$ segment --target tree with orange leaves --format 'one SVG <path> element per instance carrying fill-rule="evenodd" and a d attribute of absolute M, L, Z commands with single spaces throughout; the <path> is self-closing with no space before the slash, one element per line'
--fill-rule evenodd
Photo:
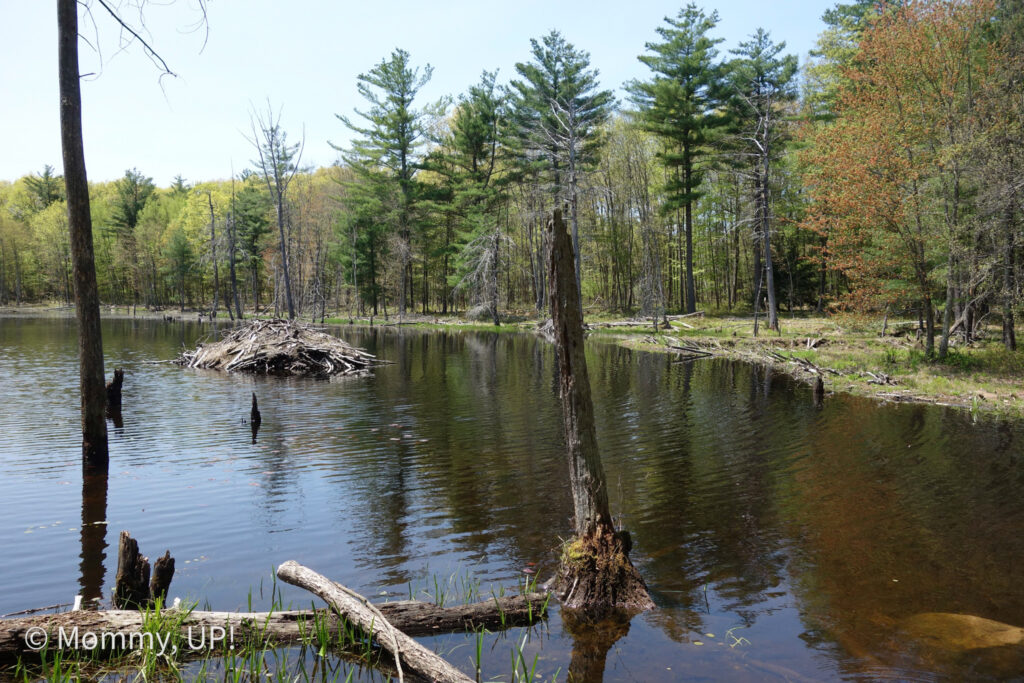
<path fill-rule="evenodd" d="M 946 355 L 954 305 L 969 312 L 977 283 L 968 197 L 974 191 L 966 170 L 967 144 L 979 125 L 974 109 L 978 85 L 989 78 L 998 59 L 987 31 L 996 4 L 991 0 L 917 0 L 895 7 L 874 18 L 865 32 L 839 93 L 837 121 L 816 129 L 804 158 L 809 168 L 807 179 L 813 202 L 804 226 L 828 236 L 830 264 L 846 276 L 852 288 L 846 302 L 861 309 L 915 299 L 920 303 L 925 324 L 927 355 L 935 350 L 935 300 L 945 296 L 939 357 Z"/>

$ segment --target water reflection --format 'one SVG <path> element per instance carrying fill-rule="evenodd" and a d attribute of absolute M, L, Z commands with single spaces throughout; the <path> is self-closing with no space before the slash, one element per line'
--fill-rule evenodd
<path fill-rule="evenodd" d="M 84 608 L 95 608 L 102 598 L 105 575 L 106 548 L 108 476 L 106 472 L 94 472 L 84 469 L 82 480 L 80 542 L 80 573 L 79 584 Z"/>
<path fill-rule="evenodd" d="M 630 623 L 630 615 L 623 612 L 613 613 L 598 621 L 591 620 L 585 613 L 574 610 L 562 610 L 561 617 L 563 627 L 573 642 L 567 680 L 571 683 L 600 683 L 604 680 L 607 656 L 612 647 L 629 633 Z"/>
<path fill-rule="evenodd" d="M 394 362 L 368 377 L 315 381 L 233 376 L 144 363 L 173 357 L 181 344 L 210 333 L 191 322 L 171 325 L 106 321 L 104 330 L 108 361 L 130 371 L 132 398 L 112 435 L 110 479 L 83 481 L 80 564 L 69 554 L 66 518 L 78 516 L 79 500 L 61 487 L 80 471 L 77 403 L 66 401 L 78 385 L 73 327 L 57 320 L 0 324 L 0 382 L 16 410 L 0 413 L 1 546 L 12 549 L 0 597 L 0 613 L 51 603 L 77 581 L 88 598 L 101 596 L 116 559 L 106 554 L 105 520 L 181 558 L 173 590 L 221 609 L 244 607 L 274 564 L 293 558 L 365 593 L 418 594 L 431 579 L 474 574 L 485 585 L 515 585 L 528 561 L 546 578 L 572 525 L 552 348 L 530 336 L 343 329 L 346 339 Z M 1017 578 L 1024 559 L 1024 432 L 1017 423 L 971 419 L 931 406 L 886 406 L 836 393 L 819 403 L 811 390 L 761 368 L 718 360 L 690 362 L 595 344 L 588 349 L 598 430 L 614 517 L 634 537 L 633 555 L 660 609 L 636 618 L 622 631 L 572 622 L 568 614 L 538 648 L 548 676 L 560 667 L 588 680 L 691 678 L 816 679 L 936 676 L 958 679 L 1013 673 L 1014 654 L 928 652 L 898 628 L 903 619 L 924 611 L 961 612 L 1024 626 L 1024 588 Z M 264 417 L 255 444 L 242 421 L 255 391 Z M 487 676 L 508 675 L 508 650 L 501 651 Z M 289 592 L 285 599 L 305 606 L 309 597 Z M 29 424 L 14 413 L 48 416 Z"/>

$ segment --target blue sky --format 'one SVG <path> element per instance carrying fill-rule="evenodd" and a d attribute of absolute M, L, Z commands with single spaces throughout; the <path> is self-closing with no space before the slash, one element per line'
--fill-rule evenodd
<path fill-rule="evenodd" d="M 292 140 L 306 131 L 305 163 L 328 166 L 338 156 L 326 141 L 347 144 L 347 130 L 335 117 L 363 104 L 356 90 L 356 78 L 399 46 L 409 52 L 414 63 L 434 65 L 434 77 L 422 92 L 423 102 L 459 93 L 478 80 L 481 70 L 498 70 L 501 83 L 514 75 L 514 63 L 529 60 L 529 39 L 557 29 L 578 48 L 591 52 L 592 65 L 600 70 L 602 85 L 622 96 L 621 85 L 631 78 L 646 78 L 647 70 L 637 59 L 665 16 L 675 16 L 682 4 L 663 0 L 520 2 L 377 0 L 357 3 L 346 0 L 210 0 L 208 34 L 188 31 L 197 17 L 194 0 L 146 5 L 147 37 L 179 77 L 161 79 L 138 45 L 120 51 L 118 30 L 94 2 L 95 25 L 84 19 L 81 34 L 103 54 L 81 43 L 82 72 L 99 74 L 83 82 L 85 149 L 90 180 L 113 180 L 134 166 L 164 187 L 179 173 L 189 180 L 224 178 L 249 166 L 254 153 L 243 136 L 253 104 L 283 106 L 281 122 Z M 51 0 L 6 2 L 0 33 L 0 179 L 12 180 L 50 164 L 61 169 L 56 68 L 56 3 Z M 762 26 L 803 60 L 823 27 L 819 17 L 834 1 L 730 0 L 703 6 L 718 11 L 722 54 Z"/>

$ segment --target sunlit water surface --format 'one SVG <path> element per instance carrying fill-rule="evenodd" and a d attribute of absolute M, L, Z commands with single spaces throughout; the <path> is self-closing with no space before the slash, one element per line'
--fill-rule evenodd
<path fill-rule="evenodd" d="M 342 337 L 392 362 L 369 377 L 323 380 L 254 377 L 184 369 L 167 363 L 183 346 L 217 333 L 207 324 L 134 320 L 104 321 L 106 369 L 125 368 L 123 425 L 110 427 L 110 473 L 106 481 L 82 480 L 75 326 L 73 319 L 0 317 L 0 614 L 72 600 L 77 593 L 109 602 L 119 530 L 128 529 L 151 558 L 169 549 L 178 561 L 171 593 L 222 610 L 269 608 L 273 567 L 291 558 L 370 596 L 434 598 L 436 581 L 450 588 L 474 576 L 485 596 L 498 585 L 513 591 L 532 562 L 544 577 L 555 567 L 558 545 L 570 532 L 570 509 L 552 348 L 528 335 L 337 328 Z M 526 637 L 525 657 L 545 678 L 573 670 L 606 681 L 1006 678 L 1024 676 L 1021 647 L 956 652 L 921 645 L 899 627 L 902 620 L 920 612 L 964 612 L 1024 627 L 1024 428 L 931 406 L 887 405 L 836 394 L 817 409 L 807 388 L 753 366 L 718 360 L 690 362 L 593 343 L 588 348 L 600 444 L 615 518 L 633 533 L 633 557 L 659 606 L 600 644 L 586 628 L 569 628 L 556 609 L 544 627 L 486 637 L 483 678 L 512 676 L 511 649 Z M 471 674 L 475 640 L 458 635 L 425 640 Z M 264 423 L 254 444 L 247 423 L 252 391 L 258 395 Z M 285 585 L 284 602 L 307 606 L 311 596 Z"/>

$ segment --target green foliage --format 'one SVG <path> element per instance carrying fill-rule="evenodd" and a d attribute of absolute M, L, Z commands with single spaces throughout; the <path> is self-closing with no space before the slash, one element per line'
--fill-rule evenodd
<path fill-rule="evenodd" d="M 429 64 L 422 70 L 411 65 L 409 53 L 397 48 L 387 60 L 383 60 L 358 78 L 357 88 L 369 106 L 366 110 L 354 110 L 364 123 L 360 125 L 344 114 L 336 116 L 357 136 L 349 150 L 338 148 L 347 164 L 355 173 L 355 177 L 345 183 L 344 203 L 353 215 L 346 222 L 344 231 L 353 237 L 351 243 L 355 252 L 350 258 L 365 275 L 358 283 L 363 301 L 371 302 L 376 314 L 380 295 L 381 259 L 387 232 L 396 232 L 401 243 L 399 249 L 403 284 L 399 299 L 404 302 L 406 269 L 408 264 L 414 218 L 420 188 L 415 178 L 420 165 L 420 149 L 425 142 L 426 120 L 430 114 L 443 109 L 444 101 L 429 109 L 416 109 L 414 103 L 418 92 L 430 79 L 433 69 Z"/>
<path fill-rule="evenodd" d="M 599 90 L 598 72 L 590 68 L 590 54 L 576 48 L 557 31 L 552 31 L 540 40 L 530 39 L 532 61 L 516 63 L 515 68 L 522 80 L 512 80 L 511 85 L 512 119 L 516 128 L 519 147 L 525 156 L 518 161 L 543 170 L 558 189 L 568 182 L 564 172 L 572 162 L 585 166 L 594 162 L 601 143 L 596 133 L 609 116 L 614 99 L 610 90 Z M 573 143 L 566 139 L 568 133 L 578 142 Z"/>
<path fill-rule="evenodd" d="M 47 164 L 41 174 L 25 177 L 25 186 L 33 196 L 37 210 L 43 210 L 56 202 L 64 199 L 64 188 L 63 177 L 53 173 L 53 167 Z"/>
<path fill-rule="evenodd" d="M 718 53 L 714 46 L 723 40 L 707 36 L 718 23 L 717 10 L 708 15 L 691 3 L 680 11 L 676 19 L 665 18 L 666 25 L 657 29 L 664 42 L 646 44 L 649 53 L 638 58 L 654 72 L 650 81 L 634 81 L 628 85 L 632 100 L 639 110 L 639 122 L 645 129 L 657 135 L 665 143 L 660 157 L 671 173 L 666 176 L 666 197 L 661 209 L 666 213 L 671 213 L 699 199 L 703 176 L 700 163 L 712 150 L 709 146 L 710 138 L 726 123 L 719 112 L 722 69 L 715 61 Z"/>
<path fill-rule="evenodd" d="M 134 230 L 138 222 L 141 212 L 155 191 L 155 186 L 152 179 L 145 176 L 136 169 L 130 169 L 125 172 L 125 176 L 116 183 L 116 195 L 112 220 L 113 225 L 117 227 L 122 235 L 130 235 Z"/>

